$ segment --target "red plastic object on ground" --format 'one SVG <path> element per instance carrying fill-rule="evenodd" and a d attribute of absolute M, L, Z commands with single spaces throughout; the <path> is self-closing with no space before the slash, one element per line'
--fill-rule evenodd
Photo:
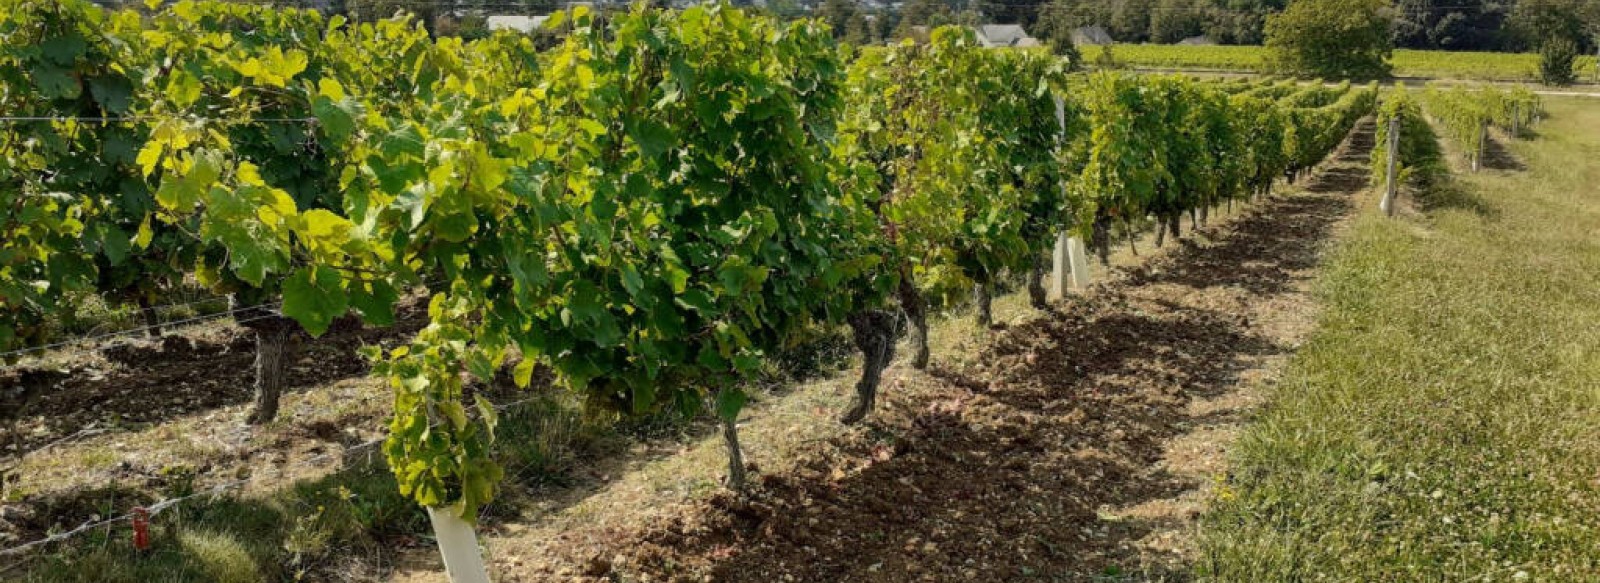
<path fill-rule="evenodd" d="M 140 507 L 132 510 L 132 523 L 134 531 L 134 545 L 137 550 L 144 551 L 149 548 L 149 535 L 148 531 L 149 523 L 149 515 L 147 509 Z"/>

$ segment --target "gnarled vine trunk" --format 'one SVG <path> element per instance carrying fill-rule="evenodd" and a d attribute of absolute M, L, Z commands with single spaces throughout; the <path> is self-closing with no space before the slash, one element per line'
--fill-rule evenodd
<path fill-rule="evenodd" d="M 1043 310 L 1048 308 L 1048 295 L 1043 280 L 1047 258 L 1043 254 L 1035 253 L 1031 265 L 1026 287 L 1029 297 L 1031 306 L 1037 309 Z"/>
<path fill-rule="evenodd" d="M 1124 218 L 1123 222 L 1124 228 L 1124 235 L 1127 241 L 1131 254 L 1136 257 L 1139 255 L 1136 245 L 1138 234 L 1131 221 Z"/>
<path fill-rule="evenodd" d="M 1170 235 L 1174 239 L 1175 243 L 1181 236 L 1181 212 L 1174 212 L 1169 214 L 1167 219 Z"/>
<path fill-rule="evenodd" d="M 144 323 L 147 336 L 151 338 L 159 338 L 161 335 L 161 324 L 159 316 L 151 302 L 147 296 L 140 294 L 136 299 L 136 305 L 140 309 Z"/>
<path fill-rule="evenodd" d="M 737 430 L 737 419 L 729 419 L 719 415 L 723 436 L 728 452 L 729 464 L 728 485 L 730 489 L 741 495 L 746 494 L 746 472 Z"/>
<path fill-rule="evenodd" d="M 863 355 L 862 375 L 856 386 L 856 398 L 851 407 L 839 420 L 844 424 L 854 424 L 865 418 L 874 408 L 876 394 L 881 384 L 882 375 L 894 357 L 896 335 L 896 314 L 882 310 L 866 310 L 849 315 L 847 320 L 852 330 L 855 343 Z"/>
<path fill-rule="evenodd" d="M 242 326 L 253 331 L 256 339 L 255 378 L 255 395 L 252 409 L 246 420 L 247 424 L 258 425 L 269 423 L 275 419 L 278 411 L 281 393 L 287 379 L 287 368 L 292 361 L 297 348 L 298 323 L 279 315 L 258 315 L 240 317 Z"/>
<path fill-rule="evenodd" d="M 1109 249 L 1111 242 L 1111 235 L 1112 217 L 1100 210 L 1096 215 L 1091 226 L 1091 238 L 1098 258 L 1103 267 L 1109 267 Z"/>
<path fill-rule="evenodd" d="M 927 306 L 923 297 L 908 273 L 902 275 L 900 285 L 897 293 L 901 307 L 904 311 L 910 325 L 911 339 L 913 350 L 912 366 L 920 371 L 926 369 L 930 356 L 928 342 Z"/>
<path fill-rule="evenodd" d="M 977 323 L 980 327 L 989 327 L 993 325 L 992 304 L 992 296 L 989 284 L 984 282 L 979 282 L 974 284 L 973 291 L 973 299 L 975 307 L 975 315 Z"/>

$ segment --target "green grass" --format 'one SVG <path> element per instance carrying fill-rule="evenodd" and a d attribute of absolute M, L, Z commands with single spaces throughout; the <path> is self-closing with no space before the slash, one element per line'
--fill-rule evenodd
<path fill-rule="evenodd" d="M 1600 581 L 1600 312 L 1600 163 L 1600 109 L 1593 100 L 1552 99 L 1538 139 L 1510 146 L 1529 169 L 1462 175 L 1421 196 L 1425 213 L 1388 221 L 1370 209 L 1355 221 L 1318 281 L 1318 295 L 1325 308 L 1317 334 L 1296 356 L 1272 395 L 1272 406 L 1250 425 L 1234 450 L 1233 472 L 1203 520 L 1198 576 L 1206 581 Z"/>
<path fill-rule="evenodd" d="M 1395 50 L 1391 61 L 1395 76 L 1488 81 L 1518 81 L 1535 82 L 1539 80 L 1539 55 L 1530 53 L 1493 53 L 1410 50 Z M 1225 45 L 1197 46 L 1138 44 L 1119 44 L 1113 46 L 1113 54 L 1119 62 L 1139 67 L 1255 72 L 1263 72 L 1267 69 L 1265 48 L 1260 46 L 1229 46 Z M 1581 81 L 1593 81 L 1595 77 L 1596 59 L 1593 55 L 1580 57 L 1575 65 Z M 1095 63 L 1104 47 L 1084 46 L 1080 48 L 1084 62 Z"/>

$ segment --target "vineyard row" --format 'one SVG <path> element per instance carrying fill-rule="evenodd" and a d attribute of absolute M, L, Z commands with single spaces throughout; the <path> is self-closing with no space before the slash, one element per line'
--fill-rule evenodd
<path fill-rule="evenodd" d="M 430 281 L 429 325 L 405 346 L 369 354 L 396 396 L 385 454 L 405 494 L 428 507 L 451 507 L 468 520 L 494 495 L 502 472 L 489 457 L 497 412 L 470 387 L 505 367 L 524 386 L 539 365 L 590 405 L 632 414 L 668 407 L 711 412 L 723 422 L 736 487 L 743 476 L 735 421 L 746 399 L 742 388 L 773 354 L 830 325 L 849 325 L 867 361 L 849 423 L 870 413 L 900 318 L 910 323 L 913 366 L 927 366 L 927 318 L 976 291 L 980 317 L 1002 273 L 1027 273 L 1036 302 L 1046 246 L 1065 230 L 1088 239 L 1105 262 L 1112 225 L 1151 217 L 1176 237 L 1181 214 L 1264 193 L 1280 178 L 1297 179 L 1327 155 L 1374 105 L 1377 87 L 1292 87 L 1279 83 L 1201 83 L 1182 78 L 1070 73 L 1068 63 L 1038 52 L 982 49 L 964 28 L 939 28 L 929 42 L 851 52 L 815 22 L 778 23 L 724 5 L 666 11 L 643 8 L 599 22 L 582 9 L 550 19 L 566 35 L 548 46 L 508 33 L 476 41 L 432 37 L 407 18 L 357 25 L 311 12 L 218 2 L 179 2 L 155 12 L 109 12 L 82 0 L 2 0 L 0 9 L 0 110 L 43 121 L 12 121 L 0 126 L 0 347 L 28 346 L 70 293 L 93 293 L 135 302 L 190 278 L 249 307 L 281 298 L 281 309 L 246 315 L 257 338 L 258 402 L 251 421 L 270 421 L 295 332 L 319 334 L 350 313 L 373 325 L 390 325 L 401 293 Z"/>

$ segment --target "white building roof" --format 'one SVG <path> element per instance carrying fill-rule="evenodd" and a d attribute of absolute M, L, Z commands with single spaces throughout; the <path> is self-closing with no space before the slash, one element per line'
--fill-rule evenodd
<path fill-rule="evenodd" d="M 498 15 L 491 15 L 486 18 L 486 24 L 489 30 L 513 30 L 525 33 L 530 33 L 542 27 L 548 16 Z"/>
<path fill-rule="evenodd" d="M 1112 44 L 1113 40 L 1105 28 L 1097 25 L 1077 28 L 1071 34 L 1072 40 L 1075 45 L 1107 45 Z"/>
<path fill-rule="evenodd" d="M 978 28 L 977 35 L 981 43 L 987 47 L 1007 47 L 1016 46 L 1020 39 L 1030 38 L 1021 25 L 1007 24 L 1005 25 L 983 25 Z"/>

